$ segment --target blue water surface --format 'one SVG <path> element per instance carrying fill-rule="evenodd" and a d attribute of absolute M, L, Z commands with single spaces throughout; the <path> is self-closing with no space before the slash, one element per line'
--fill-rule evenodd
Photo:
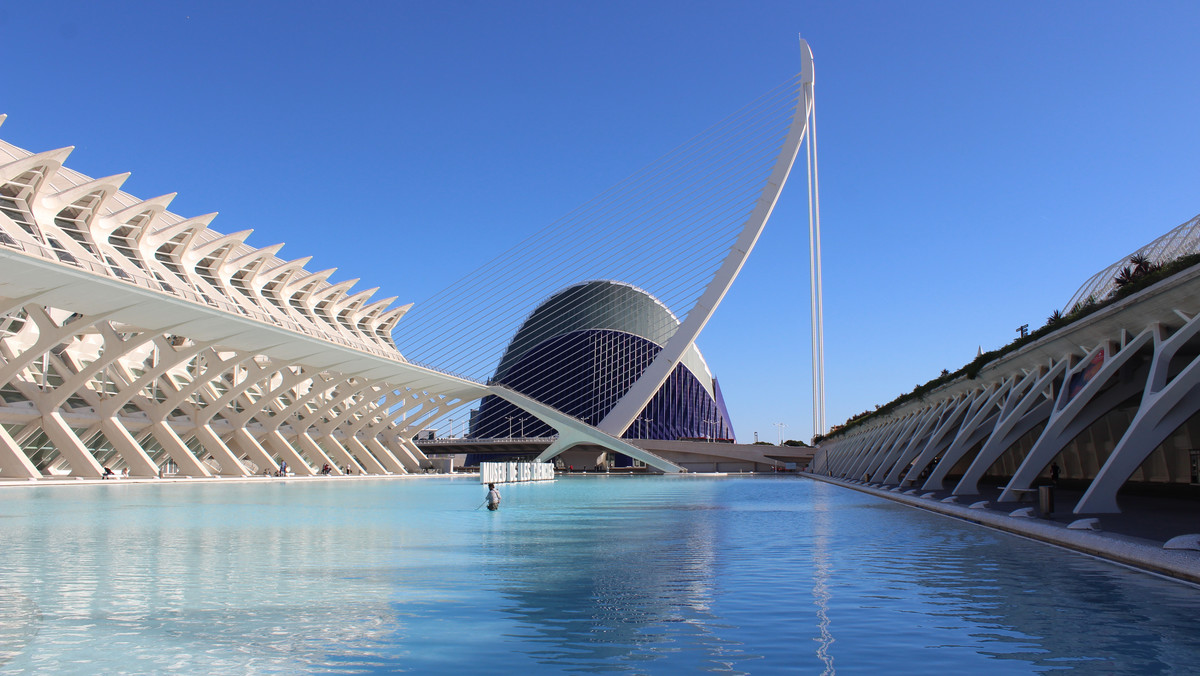
<path fill-rule="evenodd" d="M 553 482 L 503 486 L 502 510 L 476 509 L 486 493 L 473 479 L 325 480 L 11 488 L 0 492 L 0 674 L 127 673 L 642 673 L 863 674 L 989 673 L 1195 674 L 1200 664 L 1200 590 L 1061 550 L 804 478 L 572 477 Z"/>

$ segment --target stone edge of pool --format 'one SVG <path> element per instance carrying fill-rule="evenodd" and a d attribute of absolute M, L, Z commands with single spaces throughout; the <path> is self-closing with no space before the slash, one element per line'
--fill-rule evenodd
<path fill-rule="evenodd" d="M 358 481 L 435 478 L 478 478 L 478 473 L 437 474 L 433 473 L 413 473 L 409 474 L 334 476 L 290 476 L 284 477 L 244 476 L 178 477 L 136 477 L 109 479 L 64 477 L 58 478 L 24 479 L 0 479 L 0 490 L 7 488 L 59 486 L 104 485 L 108 486 L 142 484 L 172 484 L 195 483 L 217 484 L 246 482 L 251 483 L 285 482 Z"/>
<path fill-rule="evenodd" d="M 1064 525 L 1039 519 L 1014 517 L 993 511 L 973 509 L 962 505 L 940 502 L 813 474 L 802 474 L 803 477 L 847 488 L 902 504 L 1087 554 L 1101 559 L 1195 584 L 1200 585 L 1200 552 L 1162 549 L 1158 543 L 1101 531 L 1070 530 Z"/>

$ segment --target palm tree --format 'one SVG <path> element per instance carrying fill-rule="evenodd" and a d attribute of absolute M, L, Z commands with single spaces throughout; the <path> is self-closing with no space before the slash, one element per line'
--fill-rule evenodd
<path fill-rule="evenodd" d="M 1136 268 L 1132 268 L 1129 266 L 1125 266 L 1119 270 L 1113 281 L 1117 288 L 1121 288 L 1135 281 L 1135 280 L 1142 275 L 1136 272 Z"/>
<path fill-rule="evenodd" d="M 1143 276 L 1157 269 L 1159 266 L 1151 261 L 1148 257 L 1140 253 L 1132 256 L 1129 261 L 1133 267 L 1133 271 L 1137 277 Z"/>

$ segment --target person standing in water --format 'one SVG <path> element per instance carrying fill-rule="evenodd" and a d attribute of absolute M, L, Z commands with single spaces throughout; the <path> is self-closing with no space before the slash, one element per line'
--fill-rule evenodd
<path fill-rule="evenodd" d="M 486 500 L 487 507 L 489 511 L 495 511 L 499 508 L 501 497 L 493 482 L 488 484 L 489 491 Z"/>

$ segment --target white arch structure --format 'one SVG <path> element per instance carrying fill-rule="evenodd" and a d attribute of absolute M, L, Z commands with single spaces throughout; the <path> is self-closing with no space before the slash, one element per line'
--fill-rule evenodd
<path fill-rule="evenodd" d="M 396 348 L 390 333 L 411 306 L 390 307 L 393 299 L 370 302 L 374 290 L 351 293 L 354 281 L 330 284 L 331 270 L 308 272 L 307 258 L 287 261 L 276 256 L 282 245 L 254 248 L 244 242 L 250 231 L 224 234 L 208 228 L 215 214 L 186 219 L 166 210 L 174 195 L 142 200 L 119 190 L 128 173 L 95 180 L 63 166 L 71 148 L 34 154 L 0 141 L 0 479 L 31 479 L 48 475 L 100 477 L 106 468 L 150 477 L 166 469 L 188 476 L 244 476 L 274 469 L 284 460 L 295 474 L 312 475 L 329 465 L 334 473 L 398 474 L 418 471 L 430 463 L 411 440 L 426 422 L 488 394 L 511 398 L 551 425 L 672 472 L 674 465 L 514 393 L 408 362 Z"/>
<path fill-rule="evenodd" d="M 742 223 L 735 240 L 693 305 L 680 313 L 684 318 L 651 363 L 597 425 L 598 430 L 618 438 L 629 428 L 690 349 L 733 283 L 757 242 L 776 204 L 793 166 L 801 146 L 809 133 L 809 124 L 814 112 L 814 74 L 812 52 L 806 41 L 801 38 L 801 71 L 795 83 L 791 121 L 767 179 L 753 207 Z M 544 462 L 576 445 L 590 443 L 589 439 L 566 430 L 560 430 L 559 438 L 538 457 L 537 461 Z M 811 143 L 810 176 L 814 170 L 815 148 Z M 813 284 L 814 299 L 819 298 L 819 285 Z M 814 384 L 822 376 L 814 370 Z M 819 280 L 819 263 L 813 268 Z M 814 350 L 819 350 L 818 344 L 814 340 Z M 819 248 L 819 228 L 816 235 Z M 823 425 L 823 411 L 820 419 Z"/>
<path fill-rule="evenodd" d="M 72 148 L 32 153 L 0 141 L 0 478 L 35 478 L 46 475 L 101 476 L 105 467 L 147 477 L 167 470 L 190 476 L 246 476 L 287 464 L 296 474 L 315 474 L 328 465 L 334 473 L 394 474 L 418 471 L 430 464 L 412 440 L 421 427 L 485 396 L 499 395 L 553 426 L 560 435 L 552 450 L 588 443 L 619 451 L 666 472 L 682 468 L 618 439 L 693 344 L 748 257 L 778 199 L 808 127 L 812 111 L 812 55 L 802 40 L 802 75 L 767 103 L 792 106 L 786 136 L 778 146 L 765 124 L 752 120 L 738 132 L 775 153 L 771 171 L 731 244 L 713 275 L 655 360 L 596 428 L 511 390 L 411 362 L 398 351 L 392 333 L 412 305 L 392 306 L 393 298 L 371 302 L 375 289 L 353 292 L 355 280 L 330 283 L 333 270 L 307 271 L 308 258 L 279 259 L 280 244 L 256 249 L 245 242 L 250 230 L 225 235 L 210 228 L 215 213 L 186 219 L 167 210 L 173 194 L 142 200 L 120 190 L 128 174 L 93 179 L 63 166 Z M 676 211 L 702 223 L 728 217 L 724 212 L 709 217 L 693 176 L 689 190 L 646 218 L 669 223 Z M 747 172 L 739 158 L 726 168 L 735 179 Z"/>
<path fill-rule="evenodd" d="M 686 318 L 643 374 L 600 423 L 598 427 L 609 434 L 620 435 L 635 419 L 693 344 L 727 292 L 752 251 L 767 222 L 785 184 L 806 134 L 813 111 L 813 93 L 814 77 L 812 53 L 806 41 L 800 39 L 802 65 L 798 93 L 791 126 L 769 177 L 753 210 L 746 219 L 736 241 L 701 296 L 686 314 Z"/>
<path fill-rule="evenodd" d="M 980 482 L 987 476 L 1002 483 L 1001 502 L 1014 501 L 1038 482 L 1050 478 L 1050 465 L 1058 464 L 1062 477 L 1087 488 L 1074 509 L 1075 514 L 1119 513 L 1118 492 L 1128 481 L 1184 484 L 1195 483 L 1200 444 L 1200 266 L 1193 266 L 1101 309 L 985 366 L 974 379 L 961 377 L 882 416 L 821 441 L 811 467 L 816 473 L 930 491 L 947 490 L 958 496 L 978 495 Z M 1174 255 L 1193 254 L 1200 221 L 1199 215 L 1142 249 L 1162 248 L 1162 242 L 1182 243 Z M 1118 274 L 1119 264 L 1088 280 L 1075 298 L 1094 297 L 1097 289 L 1113 289 L 1107 274 Z M 1169 261 L 1172 255 L 1155 251 L 1153 260 Z"/>

